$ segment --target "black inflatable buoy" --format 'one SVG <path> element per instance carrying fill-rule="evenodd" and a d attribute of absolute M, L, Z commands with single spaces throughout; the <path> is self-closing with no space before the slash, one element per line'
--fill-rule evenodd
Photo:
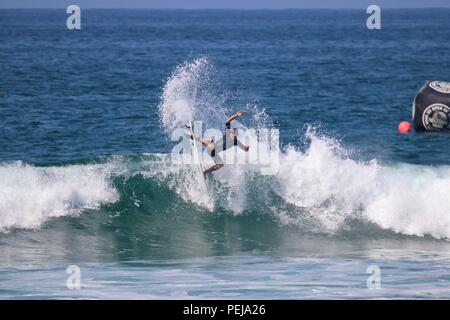
<path fill-rule="evenodd" d="M 450 131 L 450 83 L 441 81 L 426 81 L 415 97 L 413 105 L 413 126 L 416 131 Z"/>

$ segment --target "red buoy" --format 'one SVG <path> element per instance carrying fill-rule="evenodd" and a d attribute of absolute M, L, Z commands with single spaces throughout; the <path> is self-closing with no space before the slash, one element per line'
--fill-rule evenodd
<path fill-rule="evenodd" d="M 399 133 L 404 134 L 410 133 L 412 129 L 412 125 L 407 121 L 403 121 L 398 124 L 398 129 Z"/>

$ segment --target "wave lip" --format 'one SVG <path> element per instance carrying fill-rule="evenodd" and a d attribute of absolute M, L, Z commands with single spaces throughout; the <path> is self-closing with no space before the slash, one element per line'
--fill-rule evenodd
<path fill-rule="evenodd" d="M 49 218 L 70 215 L 76 215 L 87 209 L 94 209 L 105 203 L 115 202 L 118 198 L 118 193 L 108 179 L 112 172 L 113 167 L 109 164 L 101 165 L 74 165 L 58 167 L 38 167 L 19 162 L 0 164 L 0 230 L 15 228 L 34 228 L 38 227 Z"/>

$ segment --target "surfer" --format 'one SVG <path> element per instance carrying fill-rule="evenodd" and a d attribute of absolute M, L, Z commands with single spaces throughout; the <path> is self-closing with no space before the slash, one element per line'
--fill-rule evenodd
<path fill-rule="evenodd" d="M 214 161 L 214 165 L 208 169 L 206 169 L 203 173 L 205 177 L 209 173 L 216 171 L 222 168 L 224 164 L 221 158 L 218 154 L 219 152 L 224 151 L 234 146 L 236 146 L 240 148 L 246 152 L 248 152 L 250 147 L 241 143 L 237 138 L 238 134 L 238 129 L 236 128 L 231 129 L 231 123 L 242 115 L 242 112 L 238 112 L 234 115 L 228 117 L 225 123 L 225 129 L 223 135 L 219 140 L 215 142 L 212 140 L 204 139 L 200 141 L 205 147 L 208 153 L 213 160 Z M 190 139 L 194 139 L 193 134 L 189 135 Z M 184 125 L 188 128 L 191 129 L 190 125 Z"/>

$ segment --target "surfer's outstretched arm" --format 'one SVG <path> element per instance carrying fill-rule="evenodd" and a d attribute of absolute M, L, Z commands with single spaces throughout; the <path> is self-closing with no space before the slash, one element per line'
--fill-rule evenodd
<path fill-rule="evenodd" d="M 232 121 L 233 121 L 238 118 L 242 115 L 242 112 L 238 111 L 240 112 L 238 112 L 234 115 L 231 116 L 227 118 L 226 122 L 226 126 L 228 129 L 230 125 Z"/>
<path fill-rule="evenodd" d="M 194 140 L 194 139 L 198 142 L 202 144 L 202 145 L 207 147 L 208 145 L 212 143 L 212 141 L 207 139 L 202 139 L 198 137 L 193 134 L 192 133 L 191 125 L 189 124 L 185 124 L 185 127 L 190 130 L 185 132 L 186 137 L 192 140 Z"/>
<path fill-rule="evenodd" d="M 203 144 L 203 145 L 207 145 L 208 141 L 209 140 L 198 138 L 200 137 L 195 136 L 191 134 L 189 137 L 192 141 L 195 138 L 196 141 Z"/>
<path fill-rule="evenodd" d="M 237 139 L 236 146 L 238 147 L 246 152 L 248 152 L 250 147 L 251 146 L 244 145 L 241 141 Z"/>
<path fill-rule="evenodd" d="M 187 134 L 187 137 L 192 140 L 194 140 L 194 139 L 198 142 L 202 144 L 203 146 L 207 146 L 211 143 L 213 143 L 210 140 L 206 139 L 201 139 L 198 137 L 191 134 Z"/>

